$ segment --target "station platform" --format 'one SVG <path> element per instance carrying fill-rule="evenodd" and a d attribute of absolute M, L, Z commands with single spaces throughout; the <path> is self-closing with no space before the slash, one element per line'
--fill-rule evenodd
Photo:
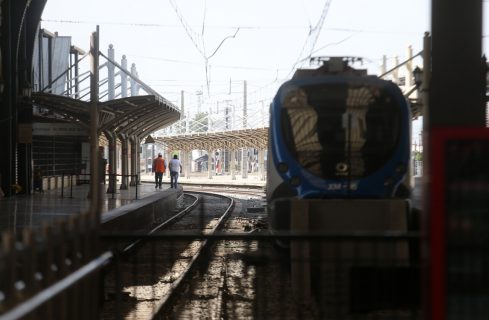
<path fill-rule="evenodd" d="M 68 216 L 88 211 L 90 201 L 88 197 L 89 185 L 83 184 L 70 188 L 47 190 L 29 195 L 20 195 L 0 199 L 0 232 L 7 230 L 19 230 L 25 228 L 37 228 L 45 222 L 52 223 Z M 136 193 L 136 187 L 132 186 L 125 190 L 118 189 L 115 193 L 103 193 L 102 214 L 102 220 L 104 220 L 104 213 L 123 207 L 146 198 L 152 197 L 169 189 L 170 185 L 169 177 L 165 175 L 163 179 L 163 186 L 162 190 L 154 188 L 154 174 L 142 174 L 141 179 L 141 184 L 137 186 L 137 197 Z M 234 186 L 254 188 L 264 188 L 267 181 L 261 180 L 258 175 L 250 174 L 246 179 L 236 174 L 236 179 L 232 180 L 230 175 L 215 175 L 210 180 L 206 174 L 194 174 L 189 178 L 184 176 L 179 178 L 179 185 L 185 190 L 185 185 L 211 185 Z M 422 177 L 415 177 L 415 187 L 412 194 L 412 204 L 414 208 L 422 209 Z"/>
<path fill-rule="evenodd" d="M 36 192 L 30 195 L 17 195 L 0 199 L 0 231 L 11 230 L 20 230 L 26 228 L 36 228 L 40 226 L 45 222 L 49 223 L 53 223 L 68 216 L 88 211 L 90 205 L 89 192 L 89 184 L 82 184 L 70 188 L 47 190 L 40 192 Z M 162 190 L 155 189 L 153 185 L 142 184 L 138 186 L 138 196 L 136 200 L 136 187 L 131 187 L 127 190 L 118 190 L 113 194 L 103 192 L 102 215 L 107 212 L 152 195 L 156 192 L 162 192 L 169 186 L 164 186 Z"/>
<path fill-rule="evenodd" d="M 209 178 L 207 173 L 192 173 L 189 177 L 185 176 L 181 176 L 178 180 L 178 184 L 184 185 L 188 184 L 193 185 L 218 185 L 248 187 L 264 187 L 266 184 L 266 180 L 261 180 L 258 174 L 254 173 L 248 175 L 248 177 L 244 178 L 240 175 L 236 175 L 234 181 L 230 174 L 222 175 L 213 175 L 211 179 Z M 146 174 L 142 173 L 141 176 L 141 181 L 144 183 L 154 183 L 154 174 Z M 163 179 L 163 184 L 170 184 L 170 178 L 165 172 Z"/>
<path fill-rule="evenodd" d="M 87 211 L 91 203 L 88 197 L 89 187 L 88 183 L 62 189 L 45 190 L 41 192 L 36 192 L 30 195 L 18 195 L 4 198 L 0 198 L 0 233 L 7 230 L 16 231 L 26 228 L 38 228 L 44 223 L 53 223 L 69 216 Z M 125 190 L 117 189 L 114 194 L 103 192 L 102 213 L 102 218 L 104 222 L 104 215 L 117 209 L 125 207 L 130 208 L 129 203 L 155 201 L 159 193 L 164 197 L 163 193 L 170 188 L 169 176 L 164 175 L 162 190 L 154 188 L 154 174 L 141 175 L 141 184 L 137 186 L 137 198 L 136 194 L 136 187 L 132 186 Z M 189 178 L 179 177 L 179 184 L 184 189 L 186 185 L 230 185 L 256 187 L 264 187 L 265 181 L 260 180 L 255 174 L 243 179 L 237 175 L 236 180 L 232 180 L 230 175 L 214 176 L 210 180 L 207 175 L 194 175 Z"/>

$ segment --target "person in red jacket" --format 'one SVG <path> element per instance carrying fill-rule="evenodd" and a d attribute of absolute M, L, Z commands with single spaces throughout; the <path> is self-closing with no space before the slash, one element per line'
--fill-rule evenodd
<path fill-rule="evenodd" d="M 157 158 L 154 159 L 153 162 L 152 170 L 155 174 L 155 188 L 163 189 L 162 188 L 162 178 L 166 168 L 166 165 L 161 153 L 159 153 Z"/>

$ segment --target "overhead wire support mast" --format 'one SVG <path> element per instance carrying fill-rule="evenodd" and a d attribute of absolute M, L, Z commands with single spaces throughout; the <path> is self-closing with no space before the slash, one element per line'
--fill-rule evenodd
<path fill-rule="evenodd" d="M 333 0 L 326 0 L 321 16 L 318 22 L 314 28 L 310 30 L 309 37 L 313 32 L 313 38 L 310 50 L 309 51 L 308 57 L 310 58 L 318 39 L 321 30 L 325 20 L 327 14 L 329 10 L 330 5 L 332 1 Z"/>
<path fill-rule="evenodd" d="M 202 25 L 201 36 L 194 32 L 186 22 L 178 8 L 174 0 L 169 0 L 183 27 L 188 36 L 198 51 L 202 56 L 204 60 L 205 65 L 205 69 L 207 92 L 210 96 L 210 90 L 209 67 L 209 61 L 218 51 L 226 40 L 231 38 L 235 38 L 240 28 L 238 27 L 233 35 L 231 35 L 224 37 L 216 48 L 211 55 L 207 55 L 206 51 L 204 38 L 203 38 L 205 31 L 206 1 L 204 4 L 204 17 Z M 194 33 L 202 43 L 200 47 L 198 42 L 195 38 Z"/>
<path fill-rule="evenodd" d="M 294 64 L 289 74 L 293 72 L 298 64 L 302 62 L 310 59 L 312 54 L 321 30 L 330 7 L 332 0 L 326 0 L 325 5 L 323 8 L 321 15 L 315 27 L 310 27 L 309 33 L 300 54 L 298 58 Z M 303 54 L 307 51 L 307 57 L 303 58 Z"/>

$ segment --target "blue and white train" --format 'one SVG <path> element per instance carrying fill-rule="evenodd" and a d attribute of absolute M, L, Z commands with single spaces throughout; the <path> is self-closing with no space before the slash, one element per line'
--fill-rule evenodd
<path fill-rule="evenodd" d="M 268 162 L 267 195 L 270 222 L 272 230 L 288 229 L 289 217 L 288 208 L 276 208 L 276 200 L 287 198 L 310 199 L 378 199 L 394 197 L 402 187 L 399 187 L 408 170 L 410 155 L 410 124 L 411 118 L 408 103 L 397 85 L 390 81 L 367 75 L 365 71 L 351 68 L 343 58 L 327 61 L 322 67 L 312 70 L 298 70 L 292 79 L 283 84 L 279 89 L 271 105 L 270 116 Z"/>

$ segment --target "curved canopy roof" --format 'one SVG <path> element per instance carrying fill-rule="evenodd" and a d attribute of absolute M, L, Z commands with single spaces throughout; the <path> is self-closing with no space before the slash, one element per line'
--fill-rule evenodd
<path fill-rule="evenodd" d="M 159 137 L 155 138 L 156 142 L 163 144 L 171 150 L 196 150 L 229 149 L 247 148 L 266 149 L 268 144 L 268 128 L 259 128 L 257 129 L 247 129 L 221 132 L 211 133 L 190 134 L 175 136 Z"/>
<path fill-rule="evenodd" d="M 99 102 L 99 132 L 112 132 L 118 134 L 122 134 L 136 136 L 140 139 L 155 131 L 165 127 L 180 119 L 180 111 L 171 103 L 162 97 L 153 95 L 142 95 L 122 98 L 103 102 Z M 35 92 L 32 95 L 32 102 L 40 107 L 49 109 L 64 118 L 71 121 L 75 121 L 83 126 L 88 127 L 90 120 L 90 102 L 78 100 L 65 96 L 47 93 Z"/>

